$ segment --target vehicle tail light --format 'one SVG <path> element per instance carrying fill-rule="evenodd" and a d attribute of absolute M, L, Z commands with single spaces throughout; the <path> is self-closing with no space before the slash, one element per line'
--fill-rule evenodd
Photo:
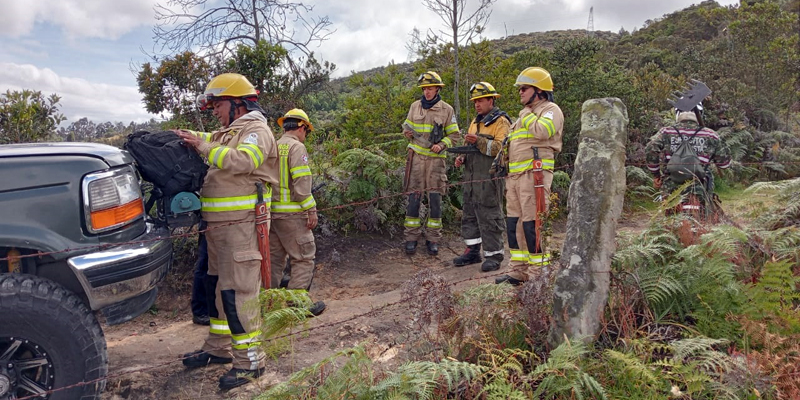
<path fill-rule="evenodd" d="M 83 180 L 84 209 L 85 209 L 87 228 L 91 233 L 98 233 L 114 229 L 123 226 L 144 216 L 144 209 L 141 191 L 134 171 L 129 167 L 114 170 L 95 173 L 87 175 Z"/>

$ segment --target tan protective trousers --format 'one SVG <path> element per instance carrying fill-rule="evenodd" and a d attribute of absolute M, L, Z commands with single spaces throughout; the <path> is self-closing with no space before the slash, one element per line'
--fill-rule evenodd
<path fill-rule="evenodd" d="M 208 222 L 207 238 L 209 262 L 207 285 L 215 285 L 213 303 L 215 307 L 209 308 L 210 330 L 202 349 L 208 353 L 220 357 L 233 357 L 233 368 L 252 370 L 265 367 L 265 353 L 260 349 L 261 322 L 258 298 L 261 284 L 260 265 L 261 256 L 258 246 L 254 215 L 235 223 L 227 222 Z"/>
<path fill-rule="evenodd" d="M 529 268 L 536 270 L 549 265 L 549 253 L 530 253 L 527 243 L 532 238 L 526 237 L 525 221 L 529 226 L 536 217 L 536 198 L 534 188 L 534 176 L 533 171 L 527 171 L 519 174 L 511 175 L 506 180 L 506 195 L 508 224 L 515 223 L 515 227 L 508 226 L 509 234 L 514 231 L 518 247 L 514 248 L 513 241 L 509 239 L 509 246 L 511 253 L 511 259 L 509 263 L 510 270 L 508 275 L 522 281 L 527 281 Z M 544 185 L 545 209 L 549 208 L 550 189 L 553 179 L 552 171 L 544 170 L 543 175 Z"/>
<path fill-rule="evenodd" d="M 447 180 L 445 158 L 424 156 L 415 153 L 411 164 L 409 182 L 407 192 L 417 192 L 410 195 L 406 213 L 404 235 L 406 241 L 416 241 L 423 237 L 422 222 L 420 218 L 420 205 L 423 197 L 427 194 L 428 202 L 428 213 L 424 237 L 432 242 L 438 243 L 442 236 L 441 230 L 442 226 L 442 197 L 446 192 L 446 186 Z"/>
<path fill-rule="evenodd" d="M 301 289 L 308 290 L 311 284 L 313 276 L 316 247 L 313 232 L 307 228 L 307 218 L 303 215 L 296 214 L 286 216 L 285 219 L 276 218 L 272 220 L 269 237 L 270 243 L 271 273 L 271 288 L 278 288 L 284 273 L 287 257 L 291 264 L 291 278 L 287 286 L 288 289 Z M 280 216 L 282 214 L 272 214 Z"/>

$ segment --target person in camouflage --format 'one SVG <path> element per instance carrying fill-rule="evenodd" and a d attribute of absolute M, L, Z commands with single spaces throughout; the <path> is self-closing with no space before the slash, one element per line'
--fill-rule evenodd
<path fill-rule="evenodd" d="M 700 164 L 704 173 L 692 178 L 693 182 L 683 193 L 688 197 L 682 201 L 677 210 L 669 210 L 668 214 L 674 211 L 707 217 L 712 208 L 713 187 L 713 176 L 709 166 L 712 161 L 719 169 L 729 168 L 731 161 L 731 155 L 728 147 L 720 138 L 716 132 L 702 125 L 702 106 L 698 105 L 693 111 L 681 112 L 676 112 L 676 125 L 663 127 L 651 138 L 646 148 L 646 155 L 647 167 L 654 176 L 654 186 L 661 191 L 663 197 L 668 196 L 683 184 L 687 180 L 669 173 L 668 164 L 684 139 L 689 142 L 696 155 L 696 162 Z"/>

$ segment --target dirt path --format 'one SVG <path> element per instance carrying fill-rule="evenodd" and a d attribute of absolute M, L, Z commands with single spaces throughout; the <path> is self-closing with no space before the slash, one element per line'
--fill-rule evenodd
<path fill-rule="evenodd" d="M 257 382 L 225 393 L 217 389 L 218 379 L 230 366 L 214 366 L 193 370 L 185 370 L 179 360 L 181 355 L 199 348 L 209 328 L 192 324 L 188 294 L 160 293 L 156 303 L 158 314 L 147 313 L 128 323 L 106 328 L 111 378 L 102 398 L 108 400 L 131 399 L 248 399 L 265 388 L 284 380 L 295 371 L 319 361 L 337 351 L 366 342 L 370 354 L 393 363 L 401 362 L 406 354 L 402 347 L 414 330 L 405 308 L 399 305 L 341 324 L 329 325 L 400 300 L 401 286 L 420 270 L 428 269 L 452 281 L 475 278 L 460 285 L 464 287 L 492 281 L 502 270 L 489 277 L 480 271 L 480 263 L 455 269 L 450 262 L 463 251 L 463 242 L 453 236 L 444 242 L 437 257 L 427 256 L 423 244 L 412 258 L 404 254 L 397 239 L 389 240 L 376 235 L 358 235 L 349 237 L 320 240 L 318 266 L 311 292 L 314 299 L 324 300 L 328 307 L 324 314 L 310 321 L 309 327 L 323 327 L 295 337 L 292 352 L 268 361 L 268 373 Z M 630 216 L 620 222 L 620 230 L 641 230 L 649 219 Z M 553 241 L 557 249 L 563 240 L 564 226 L 563 221 L 555 230 Z"/>

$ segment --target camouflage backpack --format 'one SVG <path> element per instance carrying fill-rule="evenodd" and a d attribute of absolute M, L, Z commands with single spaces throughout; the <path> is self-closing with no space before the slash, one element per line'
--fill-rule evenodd
<path fill-rule="evenodd" d="M 677 128 L 674 128 L 682 140 L 668 162 L 666 168 L 671 181 L 680 184 L 692 179 L 696 177 L 699 181 L 703 181 L 705 177 L 706 171 L 703 164 L 697 155 L 691 143 L 692 140 L 702 128 L 698 128 L 693 135 L 687 137 L 681 134 Z"/>

